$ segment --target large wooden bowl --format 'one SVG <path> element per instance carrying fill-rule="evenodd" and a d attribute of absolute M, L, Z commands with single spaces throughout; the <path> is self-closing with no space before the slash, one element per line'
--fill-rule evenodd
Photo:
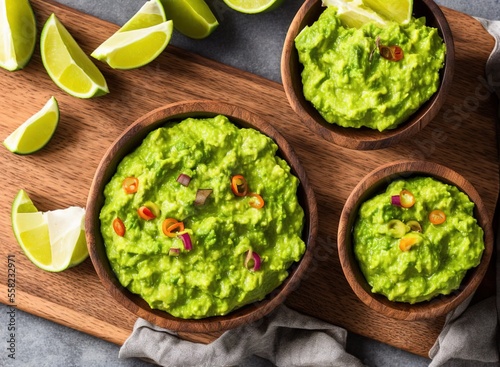
<path fill-rule="evenodd" d="M 440 36 L 444 39 L 446 50 L 445 64 L 440 73 L 440 85 L 434 96 L 424 104 L 405 122 L 394 129 L 381 132 L 367 128 L 347 128 L 328 123 L 304 96 L 301 75 L 303 67 L 299 60 L 294 41 L 296 37 L 304 27 L 312 25 L 323 11 L 322 0 L 307 0 L 299 10 L 293 20 L 286 36 L 281 59 L 281 73 L 282 81 L 287 98 L 292 108 L 308 128 L 325 139 L 343 147 L 360 150 L 369 150 L 386 148 L 414 135 L 427 125 L 437 114 L 441 108 L 450 90 L 454 69 L 455 52 L 452 34 L 446 18 L 439 7 L 431 0 L 414 0 L 414 16 L 418 17 L 425 16 L 427 25 L 437 28 Z"/>
<path fill-rule="evenodd" d="M 338 232 L 338 252 L 343 271 L 352 289 L 361 301 L 374 310 L 392 318 L 407 320 L 427 319 L 444 315 L 455 308 L 474 293 L 481 282 L 487 270 L 493 251 L 494 245 L 492 224 L 485 207 L 479 195 L 470 182 L 456 172 L 439 164 L 423 161 L 402 161 L 384 165 L 367 175 L 354 189 L 346 201 L 340 218 Z M 427 301 L 413 304 L 389 301 L 385 296 L 372 293 L 370 287 L 362 273 L 354 254 L 353 247 L 352 231 L 360 205 L 368 199 L 384 191 L 390 182 L 401 178 L 405 179 L 414 176 L 425 176 L 432 177 L 442 182 L 453 185 L 466 194 L 475 205 L 474 215 L 484 232 L 485 249 L 480 264 L 475 268 L 469 270 L 463 280 L 459 289 L 446 296 L 439 296 Z"/>
<path fill-rule="evenodd" d="M 105 154 L 95 174 L 87 201 L 86 234 L 90 257 L 101 282 L 113 297 L 128 310 L 158 326 L 177 331 L 194 332 L 212 332 L 230 329 L 256 320 L 266 315 L 282 303 L 287 295 L 298 287 L 301 278 L 311 262 L 317 231 L 317 207 L 313 190 L 309 184 L 306 174 L 293 150 L 284 138 L 266 121 L 244 109 L 229 104 L 210 101 L 190 101 L 171 104 L 153 111 L 140 118 L 125 130 L 111 146 Z M 149 132 L 164 125 L 167 121 L 180 120 L 189 117 L 212 117 L 219 114 L 225 115 L 238 127 L 253 128 L 272 138 L 279 147 L 278 154 L 289 163 L 293 172 L 300 180 L 298 191 L 299 200 L 305 212 L 305 224 L 303 232 L 303 239 L 306 244 L 306 251 L 300 262 L 293 264 L 289 270 L 289 276 L 283 283 L 263 300 L 243 307 L 225 316 L 213 317 L 197 320 L 188 320 L 175 317 L 163 311 L 151 309 L 141 297 L 130 292 L 120 284 L 109 263 L 100 229 L 99 214 L 104 202 L 103 189 L 114 174 L 119 163 L 124 157 L 140 144 Z"/>

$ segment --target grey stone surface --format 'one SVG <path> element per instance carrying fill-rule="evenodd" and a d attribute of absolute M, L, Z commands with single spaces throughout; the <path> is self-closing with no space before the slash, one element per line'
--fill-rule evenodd
<path fill-rule="evenodd" d="M 297 0 L 286 0 L 280 8 L 270 13 L 255 15 L 239 14 L 225 7 L 221 0 L 208 0 L 222 25 L 206 40 L 191 40 L 175 32 L 172 41 L 174 45 L 232 66 L 249 71 L 275 81 L 281 81 L 279 67 L 282 45 L 289 24 L 303 1 Z M 15 360 L 8 357 L 9 353 L 9 307 L 0 304 L 0 366 L 38 367 L 107 366 L 148 366 L 150 365 L 135 359 L 125 360 L 118 359 L 118 346 L 110 343 L 18 310 L 15 311 L 16 336 L 15 341 Z M 419 367 L 428 365 L 428 359 L 413 355 L 384 344 L 357 335 L 349 334 L 347 350 L 357 356 L 368 366 L 400 367 Z M 145 1 L 139 0 L 59 0 L 59 2 L 106 20 L 121 25 L 137 11 Z M 458 10 L 474 16 L 500 20 L 500 0 L 438 0 L 438 4 Z M 269 366 L 266 362 L 257 358 L 245 361 L 245 366 Z"/>

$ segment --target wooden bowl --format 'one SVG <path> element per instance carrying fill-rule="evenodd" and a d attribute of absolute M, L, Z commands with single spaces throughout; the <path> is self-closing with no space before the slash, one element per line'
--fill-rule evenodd
<path fill-rule="evenodd" d="M 228 104 L 209 101 L 188 101 L 168 105 L 155 110 L 138 119 L 122 133 L 106 152 L 98 167 L 90 189 L 86 209 L 86 236 L 91 260 L 102 283 L 112 296 L 122 305 L 130 311 L 154 324 L 171 330 L 189 332 L 212 332 L 230 329 L 255 321 L 269 313 L 284 301 L 287 295 L 297 288 L 301 278 L 311 262 L 317 231 L 317 207 L 314 193 L 308 182 L 305 172 L 291 147 L 279 132 L 264 120 L 242 108 Z M 124 157 L 140 144 L 149 132 L 164 125 L 167 121 L 180 120 L 189 117 L 212 117 L 219 114 L 227 116 L 238 127 L 253 128 L 272 138 L 278 145 L 278 155 L 287 161 L 292 171 L 299 179 L 298 196 L 305 213 L 305 224 L 302 237 L 306 244 L 306 250 L 300 262 L 293 264 L 289 270 L 289 276 L 283 283 L 263 300 L 247 305 L 224 316 L 210 317 L 202 319 L 180 319 L 160 310 L 151 309 L 141 297 L 132 293 L 121 285 L 110 267 L 100 229 L 99 214 L 104 202 L 104 188 L 116 171 L 117 166 Z"/>
<path fill-rule="evenodd" d="M 492 224 L 485 207 L 478 193 L 466 179 L 456 172 L 439 164 L 423 161 L 402 161 L 384 165 L 367 175 L 354 189 L 346 201 L 340 218 L 338 232 L 338 252 L 343 271 L 352 289 L 361 301 L 377 312 L 396 319 L 410 320 L 428 319 L 444 315 L 455 308 L 472 294 L 480 284 L 487 270 L 493 251 L 494 245 Z M 389 301 L 384 295 L 372 293 L 370 287 L 361 271 L 353 251 L 352 231 L 360 205 L 368 199 L 385 190 L 389 183 L 397 179 L 413 177 L 418 175 L 432 177 L 442 182 L 453 185 L 466 194 L 475 205 L 474 215 L 484 232 L 485 249 L 480 264 L 475 268 L 469 270 L 463 280 L 459 289 L 445 296 L 439 296 L 427 301 L 413 304 Z"/>
<path fill-rule="evenodd" d="M 405 122 L 394 129 L 382 132 L 367 128 L 347 128 L 328 123 L 304 96 L 301 75 L 303 67 L 299 60 L 294 41 L 296 37 L 304 27 L 312 25 L 318 18 L 323 11 L 322 0 L 307 0 L 299 10 L 293 20 L 286 36 L 281 59 L 281 71 L 282 81 L 287 98 L 292 108 L 308 128 L 325 139 L 345 148 L 361 150 L 371 150 L 384 148 L 396 144 L 402 140 L 414 135 L 427 125 L 437 114 L 442 106 L 450 90 L 454 69 L 455 50 L 451 30 L 445 17 L 440 8 L 431 0 L 414 0 L 414 15 L 418 17 L 425 16 L 427 25 L 437 28 L 446 45 L 445 65 L 440 72 L 441 83 L 435 94 L 424 104 Z"/>

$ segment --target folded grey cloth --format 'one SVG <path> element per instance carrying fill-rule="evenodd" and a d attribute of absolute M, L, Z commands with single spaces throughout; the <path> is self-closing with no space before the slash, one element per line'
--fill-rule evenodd
<path fill-rule="evenodd" d="M 364 366 L 359 360 L 345 351 L 347 332 L 343 329 L 311 317 L 301 314 L 282 305 L 261 321 L 227 331 L 215 341 L 207 345 L 181 340 L 172 333 L 164 329 L 157 327 L 142 319 L 137 320 L 132 333 L 120 350 L 119 358 L 133 357 L 142 358 L 162 366 L 208 366 L 212 367 L 223 366 L 239 366 L 242 361 L 253 355 L 261 357 L 271 362 L 277 366 L 337 366 L 342 367 L 346 366 L 359 367 Z"/>
<path fill-rule="evenodd" d="M 478 366 L 482 363 L 493 363 L 498 367 L 500 346 L 498 338 L 500 294 L 500 250 L 500 244 L 497 243 L 497 265 L 497 295 L 468 308 L 469 300 L 450 313 L 447 317 L 445 325 L 429 354 L 432 361 L 429 367 L 448 366 Z M 487 82 L 491 88 L 491 92 L 496 94 L 500 99 L 500 21 L 493 21 L 477 18 L 485 28 L 495 39 L 495 46 L 487 62 L 485 72 Z"/>

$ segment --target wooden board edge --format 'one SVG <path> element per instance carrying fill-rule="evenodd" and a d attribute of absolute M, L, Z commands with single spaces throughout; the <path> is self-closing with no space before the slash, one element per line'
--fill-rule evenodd
<path fill-rule="evenodd" d="M 12 304 L 6 299 L 0 299 L 0 302 L 4 304 L 8 307 L 13 307 L 16 309 L 70 328 L 112 343 L 121 346 L 130 335 L 133 330 L 127 330 L 88 315 L 83 315 L 79 312 L 52 302 L 46 299 L 31 295 L 21 291 L 16 291 L 15 297 L 16 303 Z M 8 290 L 6 285 L 0 285 L 0 292 L 3 296 L 8 294 Z M 81 323 L 82 317 L 85 317 L 85 322 Z"/>
<path fill-rule="evenodd" d="M 53 303 L 43 298 L 36 297 L 22 292 L 18 292 L 18 309 L 88 334 L 121 346 L 132 330 L 125 330 L 87 315 L 79 313 L 67 308 L 62 308 L 59 304 Z M 189 56 L 192 61 L 197 64 L 235 74 L 242 76 L 257 83 L 262 83 L 277 89 L 282 89 L 281 84 L 252 73 L 227 65 L 218 62 L 173 46 L 168 46 L 172 50 L 166 52 L 172 52 L 181 57 Z M 77 10 L 51 0 L 41 0 L 58 8 L 62 8 L 76 15 L 83 14 Z M 484 29 L 478 20 L 471 16 L 451 9 L 442 7 L 447 17 L 455 14 L 459 14 L 470 18 Z M 88 321 L 84 327 L 72 321 L 79 318 L 81 321 L 82 315 Z M 96 17 L 90 14 L 84 15 L 94 18 L 98 21 L 108 24 L 113 24 L 109 22 Z M 3 294 L 6 294 L 7 287 L 0 287 Z M 199 341 L 203 342 L 207 342 L 202 336 Z M 8 305 L 5 300 L 0 299 L 0 302 Z M 483 31 L 493 38 L 486 30 Z M 185 338 L 189 338 L 188 334 Z"/>

